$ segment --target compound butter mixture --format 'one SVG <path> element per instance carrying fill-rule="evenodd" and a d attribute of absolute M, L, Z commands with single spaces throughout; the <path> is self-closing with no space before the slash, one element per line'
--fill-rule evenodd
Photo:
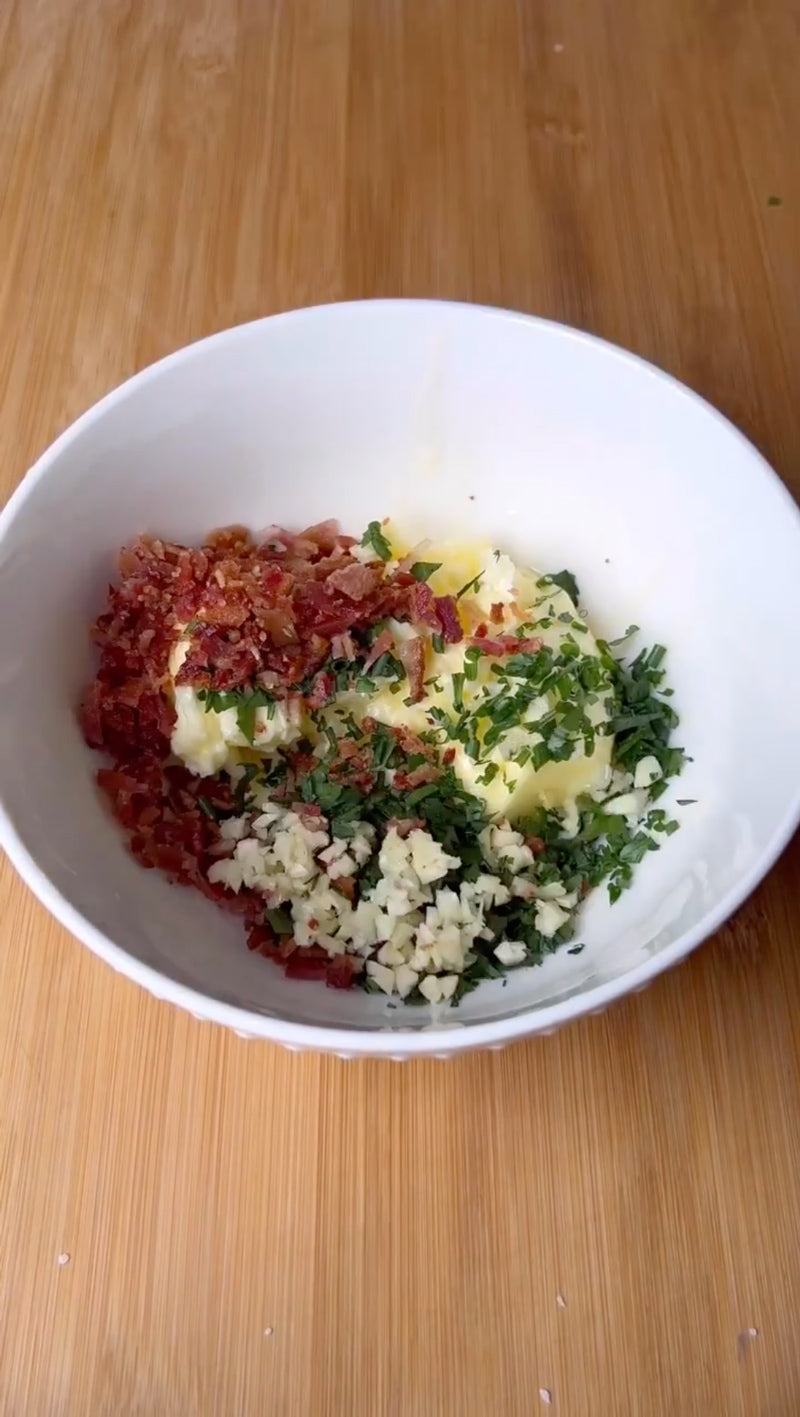
<path fill-rule="evenodd" d="M 612 900 L 630 883 L 634 868 L 676 825 L 655 802 L 685 759 L 670 741 L 678 720 L 663 684 L 663 647 L 642 651 L 626 666 L 616 647 L 594 639 L 570 573 L 545 574 L 520 565 L 492 545 L 406 544 L 392 524 L 373 522 L 358 541 L 329 521 L 296 535 L 274 527 L 257 540 L 239 527 L 215 533 L 194 549 L 143 537 L 120 554 L 120 578 L 95 629 L 102 663 L 81 707 L 86 740 L 114 760 L 97 774 L 138 858 L 243 916 L 249 945 L 279 963 L 291 978 L 321 979 L 334 988 L 356 985 L 414 1002 L 452 1002 L 477 985 L 574 943 L 580 903 L 590 889 L 606 880 Z"/>

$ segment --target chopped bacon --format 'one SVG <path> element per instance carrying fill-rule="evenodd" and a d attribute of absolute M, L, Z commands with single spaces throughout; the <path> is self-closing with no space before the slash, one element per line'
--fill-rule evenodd
<path fill-rule="evenodd" d="M 410 791 L 420 786 L 435 782 L 441 775 L 441 770 L 433 764 L 423 764 L 407 773 L 399 769 L 395 774 L 394 787 L 400 791 Z"/>
<path fill-rule="evenodd" d="M 409 682 L 411 701 L 417 702 L 424 697 L 425 653 L 425 646 L 423 641 L 418 635 L 409 639 L 401 641 L 398 646 L 398 652 Z"/>
<path fill-rule="evenodd" d="M 500 656 L 521 653 L 537 653 L 542 649 L 543 641 L 537 637 L 517 638 L 511 635 L 506 635 L 490 638 L 481 635 L 476 630 L 476 635 L 469 640 L 469 644 L 479 648 L 488 655 Z"/>
<path fill-rule="evenodd" d="M 490 616 L 491 621 L 496 624 L 502 624 L 504 617 L 504 605 L 501 603 L 494 603 L 491 605 Z"/>
<path fill-rule="evenodd" d="M 430 760 L 434 760 L 435 752 L 433 745 L 402 724 L 393 730 L 401 749 L 407 756 L 420 755 Z"/>
<path fill-rule="evenodd" d="M 443 765 L 450 765 L 455 761 L 456 755 L 456 748 L 451 746 L 444 750 L 442 757 Z"/>
<path fill-rule="evenodd" d="M 382 577 L 381 569 L 354 561 L 346 566 L 331 573 L 325 584 L 354 601 L 363 601 L 375 591 Z"/>
<path fill-rule="evenodd" d="M 388 652 L 393 648 L 394 640 L 391 631 L 387 628 L 380 632 L 373 644 L 365 662 L 364 668 L 367 673 L 383 654 Z"/>
<path fill-rule="evenodd" d="M 541 838 L 535 835 L 527 835 L 525 838 L 525 843 L 529 848 L 534 856 L 540 855 L 546 850 L 546 844 Z"/>
<path fill-rule="evenodd" d="M 439 597 L 435 600 L 435 606 L 441 627 L 443 637 L 447 643 L 460 643 L 463 638 L 463 629 L 459 617 L 455 599 L 451 596 Z"/>
<path fill-rule="evenodd" d="M 96 679 L 88 688 L 85 693 L 80 708 L 80 722 L 86 741 L 91 748 L 100 749 L 104 746 L 103 701 L 102 685 Z"/>
<path fill-rule="evenodd" d="M 216 626 L 238 629 L 247 621 L 249 612 L 245 606 L 230 603 L 213 605 L 208 604 L 203 607 L 203 618 L 206 623 Z"/>
<path fill-rule="evenodd" d="M 172 650 L 180 638 L 189 640 L 189 650 L 176 678 L 178 684 L 224 691 L 247 685 L 264 674 L 276 675 L 284 688 L 297 684 L 323 666 L 336 636 L 338 655 L 349 660 L 357 656 L 356 630 L 365 630 L 397 610 L 405 619 L 427 619 L 433 602 L 430 590 L 388 571 L 382 562 L 364 566 L 352 556 L 353 539 L 341 535 L 334 523 L 323 523 L 297 536 L 272 527 L 258 545 L 242 527 L 228 528 L 209 536 L 203 548 L 188 548 L 154 538 L 141 538 L 119 553 L 121 584 L 110 589 L 107 612 L 98 619 L 94 634 L 102 655 L 100 678 L 105 690 L 118 690 L 121 678 L 142 678 L 160 692 Z M 93 742 L 103 738 L 102 708 L 90 700 L 85 711 L 87 731 Z"/>
<path fill-rule="evenodd" d="M 332 889 L 349 901 L 351 904 L 355 902 L 356 888 L 356 882 L 354 877 L 350 876 L 341 876 L 331 881 L 331 885 Z"/>
<path fill-rule="evenodd" d="M 266 925 L 261 924 L 251 927 L 247 935 L 247 946 L 249 950 L 260 953 L 268 957 L 278 958 L 278 940 L 271 928 Z"/>
<path fill-rule="evenodd" d="M 375 782 L 374 758 L 367 747 L 360 747 L 351 739 L 345 738 L 338 741 L 339 756 L 329 767 L 329 776 L 333 781 L 351 784 L 366 792 L 371 790 Z"/>
<path fill-rule="evenodd" d="M 296 643 L 299 637 L 291 612 L 285 607 L 266 608 L 262 607 L 259 612 L 258 619 L 259 628 L 264 631 L 266 641 L 279 648 Z"/>
<path fill-rule="evenodd" d="M 329 959 L 322 947 L 317 945 L 313 945 L 305 947 L 296 948 L 284 967 L 287 978 L 300 979 L 325 979 L 329 965 Z"/>
<path fill-rule="evenodd" d="M 341 547 L 347 547 L 354 544 L 355 538 L 343 535 L 340 530 L 338 522 L 334 519 L 329 519 L 305 529 L 302 539 L 315 543 L 319 550 L 328 554 Z"/>
<path fill-rule="evenodd" d="M 430 586 L 426 583 L 414 580 L 411 584 L 403 588 L 398 594 L 398 603 L 393 612 L 396 619 L 406 621 L 421 627 L 429 627 L 439 634 L 441 630 L 441 623 L 436 606 L 436 598 Z"/>
<path fill-rule="evenodd" d="M 346 954 L 337 955 L 326 967 L 326 983 L 329 988 L 346 989 L 352 985 L 354 977 L 362 967 L 361 961 L 352 955 Z"/>
<path fill-rule="evenodd" d="M 392 818 L 387 821 L 387 831 L 394 830 L 400 838 L 404 839 L 408 837 L 413 830 L 426 830 L 427 824 L 422 818 Z"/>
<path fill-rule="evenodd" d="M 315 677 L 311 691 L 307 698 L 308 706 L 312 709 L 319 709 L 329 702 L 335 694 L 336 686 L 336 679 L 334 674 L 330 672 L 320 672 Z"/>

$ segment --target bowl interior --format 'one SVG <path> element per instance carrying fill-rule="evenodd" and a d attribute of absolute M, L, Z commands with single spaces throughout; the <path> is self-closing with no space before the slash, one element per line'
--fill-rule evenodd
<path fill-rule="evenodd" d="M 45 900 L 67 918 L 53 891 L 86 921 L 68 922 L 116 965 L 169 995 L 173 982 L 267 1018 L 357 1030 L 430 1028 L 429 1010 L 393 1008 L 379 999 L 286 980 L 272 965 L 247 953 L 240 926 L 207 903 L 139 868 L 128 856 L 93 784 L 93 762 L 80 737 L 73 708 L 92 665 L 86 627 L 101 605 L 118 546 L 142 529 L 189 541 L 224 523 L 303 525 L 333 515 L 350 531 L 388 514 L 422 535 L 487 538 L 539 569 L 574 569 L 595 629 L 610 636 L 637 622 L 645 640 L 665 642 L 682 725 L 679 738 L 694 758 L 666 801 L 697 799 L 695 806 L 674 807 L 683 828 L 640 867 L 633 889 L 612 909 L 600 891 L 586 905 L 583 954 L 557 954 L 543 966 L 479 988 L 451 1016 L 460 1026 L 564 1006 L 576 1012 L 590 990 L 640 978 L 643 965 L 669 962 L 716 924 L 751 886 L 785 840 L 797 816 L 800 775 L 800 668 L 791 650 L 800 598 L 800 533 L 795 506 L 751 446 L 722 418 L 667 377 L 611 347 L 549 323 L 469 307 L 378 303 L 303 311 L 240 328 L 180 352 L 105 399 L 51 447 L 5 513 L 0 531 L 0 579 L 6 611 L 0 629 L 0 732 L 4 744 L 0 788 L 11 852 Z"/>

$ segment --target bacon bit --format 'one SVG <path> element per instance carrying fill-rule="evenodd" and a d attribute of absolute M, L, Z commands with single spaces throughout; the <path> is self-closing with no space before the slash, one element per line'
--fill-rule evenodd
<path fill-rule="evenodd" d="M 247 935 L 247 948 L 252 951 L 260 953 L 268 957 L 278 957 L 278 943 L 275 935 L 271 928 L 264 924 L 252 926 Z"/>
<path fill-rule="evenodd" d="M 352 637 L 348 631 L 341 635 L 334 636 L 332 641 L 331 650 L 333 657 L 337 659 L 344 659 L 352 663 L 356 656 L 355 646 Z"/>
<path fill-rule="evenodd" d="M 401 749 L 407 756 L 420 755 L 430 760 L 435 757 L 435 750 L 432 744 L 424 740 L 417 734 L 405 726 L 402 725 L 393 730 L 395 736 Z"/>
<path fill-rule="evenodd" d="M 450 596 L 436 598 L 435 606 L 441 627 L 443 637 L 447 643 L 460 643 L 463 638 L 463 629 L 459 617 L 455 598 Z"/>
<path fill-rule="evenodd" d="M 284 608 L 262 608 L 258 614 L 258 626 L 265 632 L 267 639 L 278 648 L 297 643 L 299 637 L 291 616 L 288 610 Z"/>
<path fill-rule="evenodd" d="M 407 838 L 413 830 L 425 830 L 427 825 L 423 818 L 392 818 L 387 821 L 387 831 L 394 830 L 401 839 Z"/>
<path fill-rule="evenodd" d="M 409 639 L 401 641 L 398 647 L 398 653 L 409 682 L 411 701 L 417 702 L 424 697 L 425 653 L 424 641 L 417 635 Z"/>
<path fill-rule="evenodd" d="M 99 681 L 95 681 L 89 687 L 84 696 L 80 707 L 79 716 L 81 727 L 87 743 L 92 749 L 100 749 L 104 746 L 103 701 L 103 693 Z"/>
<path fill-rule="evenodd" d="M 329 702 L 335 694 L 336 686 L 336 680 L 334 674 L 330 672 L 316 674 L 312 688 L 307 700 L 310 709 L 319 709 Z"/>
<path fill-rule="evenodd" d="M 350 783 L 368 792 L 374 786 L 375 778 L 374 766 L 372 756 L 367 747 L 361 747 L 350 738 L 339 739 L 339 756 L 329 767 L 329 775 L 333 781 Z"/>
<path fill-rule="evenodd" d="M 361 961 L 348 954 L 337 955 L 326 967 L 326 984 L 328 988 L 347 989 L 352 985 L 354 977 L 361 969 Z"/>
<path fill-rule="evenodd" d="M 251 547 L 252 542 L 249 530 L 241 524 L 234 524 L 227 527 L 217 529 L 209 534 L 206 544 L 206 548 L 219 553 L 236 554 Z M 175 549 L 168 545 L 167 550 Z"/>
<path fill-rule="evenodd" d="M 354 601 L 363 601 L 375 591 L 382 578 L 382 572 L 380 568 L 360 564 L 359 562 L 353 562 L 329 575 L 325 584 Z"/>
<path fill-rule="evenodd" d="M 355 543 L 355 538 L 345 536 L 341 533 L 338 521 L 334 519 L 329 519 L 312 526 L 305 530 L 302 535 L 303 540 L 314 543 L 324 553 L 329 554 L 340 547 L 347 547 Z"/>
<path fill-rule="evenodd" d="M 307 950 L 298 950 L 287 962 L 285 968 L 285 974 L 287 978 L 301 980 L 322 980 L 326 978 L 328 970 L 326 957 L 311 956 Z"/>
<path fill-rule="evenodd" d="M 352 904 L 355 900 L 356 886 L 355 878 L 351 876 L 340 876 L 330 882 L 332 889 L 336 891 Z"/>
<path fill-rule="evenodd" d="M 432 764 L 426 764 L 418 767 L 409 772 L 397 771 L 394 778 L 394 787 L 400 791 L 410 791 L 420 786 L 437 781 L 441 775 L 440 769 Z"/>
<path fill-rule="evenodd" d="M 504 619 L 504 605 L 501 603 L 496 603 L 491 605 L 490 617 L 492 622 L 496 624 L 501 624 Z"/>
<path fill-rule="evenodd" d="M 364 669 L 367 673 L 371 668 L 383 654 L 387 653 L 393 648 L 394 640 L 391 632 L 388 628 L 381 631 L 372 646 L 369 654 L 364 664 Z"/>
<path fill-rule="evenodd" d="M 250 612 L 243 605 L 229 604 L 206 605 L 203 610 L 204 621 L 211 625 L 236 629 L 240 628 L 247 620 Z"/>
<path fill-rule="evenodd" d="M 449 747 L 444 752 L 442 756 L 442 760 L 445 765 L 450 765 L 455 761 L 456 755 L 456 751 L 455 747 Z"/>
<path fill-rule="evenodd" d="M 476 630 L 476 635 L 468 641 L 471 645 L 481 648 L 484 653 L 497 656 L 508 655 L 518 653 L 537 653 L 542 649 L 543 641 L 537 637 L 519 639 L 510 635 L 499 636 L 495 638 L 488 638 L 481 636 Z"/>
<path fill-rule="evenodd" d="M 480 639 L 485 638 L 488 634 L 488 626 L 484 623 L 480 623 L 475 630 L 475 638 Z"/>
<path fill-rule="evenodd" d="M 546 844 L 542 839 L 535 835 L 529 835 L 525 837 L 525 843 L 529 848 L 534 856 L 541 855 L 546 849 Z"/>
<path fill-rule="evenodd" d="M 441 629 L 441 623 L 436 605 L 436 598 L 428 583 L 415 581 L 405 590 L 406 604 L 406 614 L 398 613 L 396 618 L 409 620 L 413 624 L 431 628 L 438 633 Z"/>

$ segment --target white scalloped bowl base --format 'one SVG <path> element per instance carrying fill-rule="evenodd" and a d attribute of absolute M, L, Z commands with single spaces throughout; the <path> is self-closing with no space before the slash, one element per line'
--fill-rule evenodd
<path fill-rule="evenodd" d="M 800 534 L 797 509 L 759 454 L 720 415 L 666 376 L 617 349 L 563 327 L 502 312 L 445 304 L 377 302 L 296 312 L 216 335 L 143 372 L 84 415 L 41 458 L 0 517 L 0 592 L 13 611 L 0 623 L 0 734 L 8 749 L 0 762 L 0 840 L 23 877 L 53 914 L 104 960 L 157 996 L 246 1036 L 354 1057 L 448 1056 L 555 1029 L 645 984 L 707 936 L 751 891 L 789 837 L 800 806 L 800 667 L 784 646 L 794 643 L 800 591 Z M 635 620 L 649 640 L 667 643 L 684 741 L 694 757 L 674 795 L 698 801 L 679 811 L 683 828 L 642 865 L 632 890 L 612 909 L 600 890 L 588 900 L 582 922 L 583 954 L 556 953 L 542 965 L 481 986 L 453 1010 L 433 1010 L 292 980 L 247 950 L 236 921 L 134 864 L 100 801 L 73 709 L 92 668 L 87 626 L 101 605 L 118 546 L 142 529 L 189 541 L 226 522 L 303 524 L 334 515 L 350 530 L 389 514 L 419 535 L 489 539 L 525 563 L 575 570 L 597 630 L 608 635 Z M 740 645 L 758 646 L 758 673 Z"/>

